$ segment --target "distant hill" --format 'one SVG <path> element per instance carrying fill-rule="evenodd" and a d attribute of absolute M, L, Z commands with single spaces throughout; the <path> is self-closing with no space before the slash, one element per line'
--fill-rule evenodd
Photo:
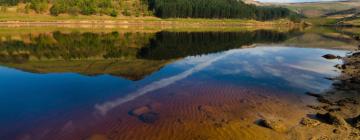
<path fill-rule="evenodd" d="M 360 7 L 355 7 L 357 8 L 352 8 L 340 11 L 332 12 L 333 13 L 328 13 L 322 16 L 322 18 L 335 19 L 335 24 L 342 25 L 346 25 L 359 26 L 360 24 Z"/>
<path fill-rule="evenodd" d="M 327 17 L 340 18 L 351 17 L 358 13 L 360 13 L 360 7 L 355 7 L 357 8 L 352 8 L 345 10 L 338 11 L 330 13 L 324 14 L 323 17 Z"/>
<path fill-rule="evenodd" d="M 321 2 L 301 3 L 292 3 L 282 4 L 276 3 L 276 5 L 284 6 L 284 7 L 288 8 L 293 11 L 311 18 L 317 17 L 321 17 L 331 13 L 335 13 L 337 12 L 346 10 L 354 8 L 360 7 L 360 0 L 350 0 L 350 1 L 330 2 Z"/>
<path fill-rule="evenodd" d="M 355 13 L 350 16 L 342 18 L 337 20 L 337 24 L 343 25 L 356 26 L 360 26 L 360 12 L 356 12 L 358 13 Z"/>

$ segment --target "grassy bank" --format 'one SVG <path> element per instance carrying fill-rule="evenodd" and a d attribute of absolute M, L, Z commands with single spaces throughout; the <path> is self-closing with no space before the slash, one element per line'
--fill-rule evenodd
<path fill-rule="evenodd" d="M 326 18 L 319 17 L 315 18 L 310 18 L 306 19 L 306 22 L 311 23 L 311 24 L 316 26 L 327 25 L 332 25 L 336 24 L 337 19 L 336 21 L 336 19 Z"/>
<path fill-rule="evenodd" d="M 162 31 L 181 32 L 207 32 L 211 31 L 216 32 L 230 32 L 249 31 L 264 30 L 268 30 L 280 32 L 288 32 L 295 29 L 294 28 L 285 26 L 286 27 L 280 26 L 235 26 L 237 27 L 231 26 L 111 26 L 103 25 L 105 26 L 95 25 L 63 25 L 59 24 L 47 26 L 41 26 L 43 25 L 35 26 L 12 26 L 14 27 L 3 26 L 2 27 L 0 23 L 0 36 L 15 35 L 23 35 L 44 33 L 49 33 L 57 31 L 66 32 L 91 32 L 98 33 L 115 32 L 126 33 L 131 32 L 150 33 L 154 33 Z"/>
<path fill-rule="evenodd" d="M 296 24 L 291 21 L 286 19 L 282 19 L 270 21 L 261 21 L 241 19 L 205 19 L 183 18 L 173 18 L 163 19 L 155 17 L 121 17 L 99 16 L 94 15 L 90 16 L 86 16 L 82 15 L 74 16 L 67 15 L 53 16 L 45 14 L 32 14 L 10 13 L 4 13 L 0 15 L 0 25 L 14 25 L 45 24 L 79 24 L 102 25 L 173 25 L 180 26 L 178 25 L 195 26 L 249 26 L 293 26 Z"/>
<path fill-rule="evenodd" d="M 311 23 L 314 26 L 350 26 L 359 27 L 360 25 L 360 19 L 343 20 L 334 18 L 318 17 L 316 18 L 309 18 L 305 20 L 307 23 Z"/>
<path fill-rule="evenodd" d="M 355 19 L 353 20 L 345 21 L 344 24 L 349 25 L 360 27 L 360 19 Z"/>

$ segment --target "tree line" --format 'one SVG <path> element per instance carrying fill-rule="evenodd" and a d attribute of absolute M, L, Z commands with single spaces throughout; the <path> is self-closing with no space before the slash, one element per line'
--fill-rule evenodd
<path fill-rule="evenodd" d="M 129 1 L 119 0 L 0 0 L 0 6 L 13 6 L 22 3 L 26 4 L 25 8 L 26 10 L 31 9 L 38 13 L 44 13 L 49 12 L 52 16 L 57 16 L 60 14 L 79 15 L 77 14 L 86 15 L 107 15 L 115 17 L 121 14 L 127 16 L 147 16 L 151 15 L 151 11 L 148 10 L 147 0 L 133 0 Z"/>
<path fill-rule="evenodd" d="M 230 18 L 247 19 L 266 20 L 270 20 L 282 18 L 286 18 L 294 15 L 289 9 L 280 7 L 257 6 L 253 5 L 247 4 L 239 0 L 149 0 L 150 9 L 154 10 L 156 16 L 164 18 L 189 18 L 187 17 L 196 18 Z"/>
<path fill-rule="evenodd" d="M 112 0 L 55 0 L 50 10 L 50 11 L 52 15 L 58 15 L 64 13 L 75 14 L 80 13 L 84 15 L 91 15 L 99 13 L 102 14 L 113 16 L 117 16 L 116 3 L 116 1 Z"/>

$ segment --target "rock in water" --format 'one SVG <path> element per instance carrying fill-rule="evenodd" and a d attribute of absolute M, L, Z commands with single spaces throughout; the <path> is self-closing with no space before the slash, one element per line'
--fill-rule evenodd
<path fill-rule="evenodd" d="M 286 126 L 281 122 L 283 121 L 277 120 L 278 121 L 272 120 L 260 120 L 259 123 L 259 125 L 272 129 L 275 131 L 280 132 L 285 132 L 287 130 Z"/>
<path fill-rule="evenodd" d="M 335 129 L 334 128 L 333 133 L 338 134 L 342 133 L 341 132 L 339 129 Z"/>
<path fill-rule="evenodd" d="M 129 110 L 129 114 L 135 116 L 139 116 L 146 113 L 150 112 L 152 110 L 147 106 L 140 106 L 142 107 L 138 107 L 130 111 Z"/>
<path fill-rule="evenodd" d="M 321 57 L 324 57 L 322 58 L 329 59 L 334 59 L 338 58 L 338 57 L 332 54 L 327 54 Z"/>
<path fill-rule="evenodd" d="M 324 98 L 325 97 L 317 97 L 317 100 L 322 103 L 330 105 L 331 105 L 335 104 L 329 100 Z"/>
<path fill-rule="evenodd" d="M 360 40 L 360 36 L 354 36 L 355 41 L 356 40 Z M 360 44 L 359 47 L 360 49 Z"/>
<path fill-rule="evenodd" d="M 320 97 L 322 97 L 322 95 L 310 92 L 306 92 L 307 95 L 319 98 Z"/>
<path fill-rule="evenodd" d="M 300 123 L 305 126 L 310 127 L 314 127 L 319 125 L 321 123 L 319 121 L 312 119 L 307 118 L 303 118 Z"/>
<path fill-rule="evenodd" d="M 331 112 L 329 112 L 325 114 L 319 114 L 321 113 L 316 114 L 316 118 L 317 116 L 320 120 L 321 119 L 327 123 L 338 126 L 346 126 L 346 121 L 340 116 L 335 113 Z"/>
<path fill-rule="evenodd" d="M 153 123 L 159 119 L 159 114 L 155 112 L 147 105 L 145 106 L 141 106 L 134 109 L 130 111 L 129 110 L 129 114 L 136 117 L 141 121 L 145 123 Z"/>
<path fill-rule="evenodd" d="M 140 118 L 138 119 L 145 123 L 153 123 L 159 119 L 159 114 L 154 112 L 147 112 L 149 113 L 145 113 L 141 115 L 137 118 Z"/>
<path fill-rule="evenodd" d="M 352 119 L 352 126 L 358 129 L 360 129 L 360 115 Z"/>

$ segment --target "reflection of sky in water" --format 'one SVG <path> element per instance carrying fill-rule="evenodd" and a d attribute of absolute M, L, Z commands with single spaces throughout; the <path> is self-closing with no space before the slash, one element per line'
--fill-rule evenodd
<path fill-rule="evenodd" d="M 274 88 L 289 90 L 296 92 L 313 91 L 318 92 L 329 88 L 331 81 L 324 79 L 328 77 L 335 77 L 338 73 L 334 67 L 340 61 L 336 60 L 326 60 L 320 56 L 329 53 L 341 55 L 345 55 L 345 51 L 335 51 L 319 49 L 275 47 L 256 47 L 258 48 L 244 49 L 217 62 L 204 71 L 193 76 L 195 78 L 199 78 L 203 80 L 217 80 L 220 82 L 228 82 L 234 84 L 257 86 L 264 86 Z M 192 59 L 202 60 L 212 56 L 206 56 L 201 59 L 194 57 L 187 60 L 193 62 Z M 185 64 L 190 62 L 184 62 Z"/>
<path fill-rule="evenodd" d="M 320 56 L 329 53 L 344 55 L 345 51 L 335 51 L 319 49 L 299 48 L 271 47 L 259 47 L 248 49 L 238 49 L 209 55 L 189 57 L 166 66 L 157 72 L 140 81 L 134 82 L 118 77 L 106 75 L 91 77 L 70 73 L 66 73 L 40 74 L 25 72 L 9 68 L 0 67 L 0 108 L 1 112 L 0 123 L 0 132 L 4 132 L 18 129 L 13 125 L 15 121 L 22 127 L 36 124 L 36 120 L 44 117 L 61 116 L 69 112 L 79 110 L 86 112 L 92 112 L 96 103 L 98 110 L 108 111 L 125 102 L 133 100 L 140 96 L 159 89 L 164 88 L 169 85 L 174 85 L 183 80 L 191 81 L 193 78 L 196 81 L 202 80 L 206 81 L 226 83 L 244 86 L 244 85 L 274 88 L 298 92 L 303 92 L 308 90 L 319 91 L 326 89 L 331 85 L 331 82 L 323 78 L 328 77 L 332 77 L 337 75 L 332 66 L 339 62 L 324 59 Z"/>
<path fill-rule="evenodd" d="M 135 99 L 140 96 L 162 88 L 188 78 L 188 77 L 195 78 L 195 81 L 214 81 L 223 84 L 225 83 L 256 87 L 275 88 L 281 90 L 302 93 L 306 91 L 314 91 L 318 92 L 330 88 L 331 81 L 324 79 L 327 77 L 333 77 L 338 74 L 333 66 L 340 62 L 337 60 L 328 61 L 321 57 L 327 53 L 345 56 L 345 51 L 334 51 L 318 49 L 291 48 L 281 47 L 256 47 L 258 48 L 244 49 L 237 49 L 210 55 L 190 57 L 171 65 L 161 71 L 166 71 L 166 69 L 183 69 L 184 71 L 174 75 L 149 83 L 149 84 L 126 96 L 111 100 L 101 104 L 97 104 L 96 108 L 100 113 L 104 115 L 110 110 L 122 104 Z"/>

